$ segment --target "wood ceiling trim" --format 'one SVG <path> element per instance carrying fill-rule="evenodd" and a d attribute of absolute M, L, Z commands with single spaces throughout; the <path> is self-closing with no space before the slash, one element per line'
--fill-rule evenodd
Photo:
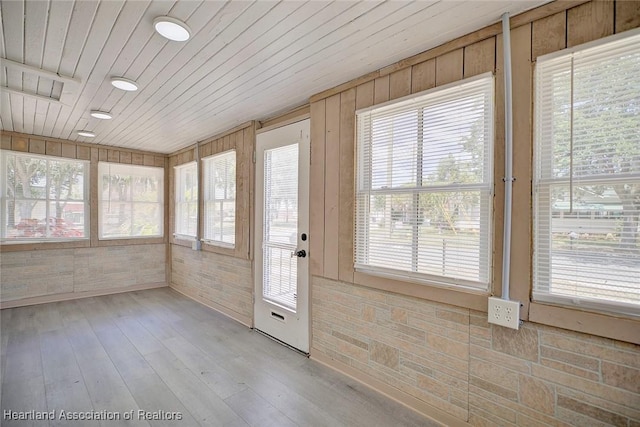
<path fill-rule="evenodd" d="M 33 140 L 34 141 L 42 141 L 59 143 L 64 144 L 72 144 L 76 146 L 109 150 L 117 150 L 121 152 L 127 152 L 133 154 L 146 155 L 150 155 L 162 157 L 169 157 L 169 154 L 144 150 L 133 149 L 125 147 L 87 143 L 64 139 L 48 137 L 5 130 L 0 130 L 0 136 L 4 142 L 8 138 L 23 139 L 27 141 Z M 2 149 L 10 149 L 3 144 Z"/>

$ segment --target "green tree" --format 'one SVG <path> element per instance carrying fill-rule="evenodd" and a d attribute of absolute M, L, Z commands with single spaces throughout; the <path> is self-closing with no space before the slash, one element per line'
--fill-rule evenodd
<path fill-rule="evenodd" d="M 79 199 L 83 198 L 78 185 L 84 174 L 84 165 L 76 162 L 50 162 L 48 174 L 51 195 L 55 200 L 56 212 L 55 217 L 59 219 L 62 218 L 63 212 L 69 198 Z"/>
<path fill-rule="evenodd" d="M 45 197 L 42 187 L 38 185 L 46 173 L 46 162 L 40 159 L 33 158 L 19 157 L 8 155 L 7 162 L 7 184 L 8 208 L 8 224 L 10 228 L 14 227 L 16 224 L 15 214 L 16 204 L 15 198 L 24 199 L 37 199 Z M 37 201 L 26 200 L 19 204 L 21 218 L 31 218 L 33 209 L 36 205 Z"/>
<path fill-rule="evenodd" d="M 477 194 L 472 192 L 448 192 L 446 193 L 431 193 L 423 194 L 420 200 L 420 209 L 440 228 L 445 228 L 457 232 L 456 222 L 462 212 L 471 211 L 479 202 L 479 198 Z M 477 182 L 477 174 L 481 173 L 481 169 L 482 165 L 478 168 L 471 166 L 468 161 L 459 161 L 452 153 L 440 160 L 436 172 L 429 177 L 429 181 L 435 183 L 456 183 L 460 184 Z M 472 144 L 466 144 L 465 140 L 465 147 L 472 147 Z"/>

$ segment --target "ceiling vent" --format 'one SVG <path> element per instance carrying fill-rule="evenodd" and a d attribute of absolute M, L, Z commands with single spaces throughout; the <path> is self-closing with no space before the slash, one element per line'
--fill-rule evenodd
<path fill-rule="evenodd" d="M 41 69 L 3 58 L 1 58 L 0 87 L 7 93 L 30 97 L 40 100 L 44 100 L 52 103 L 59 103 L 72 106 L 76 98 L 81 81 L 80 79 L 64 76 L 57 73 Z"/>

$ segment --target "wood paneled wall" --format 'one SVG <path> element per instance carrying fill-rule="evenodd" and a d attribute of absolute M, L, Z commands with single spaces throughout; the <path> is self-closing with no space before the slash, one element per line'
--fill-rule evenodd
<path fill-rule="evenodd" d="M 504 189 L 501 178 L 504 174 L 504 72 L 500 23 L 478 31 L 313 96 L 311 100 L 310 240 L 311 275 L 397 292 L 470 308 L 486 311 L 486 296 L 384 279 L 355 272 L 353 266 L 355 110 L 399 98 L 486 72 L 494 72 L 496 77 L 496 99 L 494 155 L 493 270 L 491 294 L 499 294 L 502 268 Z M 582 1 L 578 2 L 554 2 L 512 18 L 511 32 L 514 110 L 514 182 L 511 287 L 511 297 L 523 302 L 525 320 L 529 309 L 532 262 L 532 202 L 531 193 L 532 171 L 532 96 L 534 63 L 538 56 L 583 43 L 640 26 L 640 1 Z"/>
<path fill-rule="evenodd" d="M 175 153 L 169 157 L 169 231 L 171 238 L 171 243 L 184 246 L 191 246 L 191 242 L 174 238 L 175 200 L 175 186 L 174 167 L 186 163 L 196 161 L 196 150 L 199 150 L 199 158 L 203 159 L 211 155 L 234 149 L 236 150 L 236 225 L 235 247 L 231 249 L 203 243 L 202 250 L 245 259 L 251 259 L 251 229 L 253 214 L 253 155 L 255 143 L 255 122 L 249 122 L 222 134 L 198 143 L 193 146 Z M 203 183 L 202 171 L 200 167 L 199 172 L 199 202 L 198 206 L 199 230 L 198 234 L 202 236 L 204 226 Z"/>
<path fill-rule="evenodd" d="M 355 114 L 356 110 L 399 98 L 479 74 L 496 70 L 496 36 L 492 36 L 408 67 L 375 78 L 311 103 L 311 155 L 310 258 L 312 275 L 348 282 L 370 284 L 377 279 L 354 272 L 353 261 L 354 206 L 355 134 Z M 502 118 L 496 115 L 496 134 L 502 131 Z M 502 165 L 496 164 L 496 176 L 500 176 Z"/>

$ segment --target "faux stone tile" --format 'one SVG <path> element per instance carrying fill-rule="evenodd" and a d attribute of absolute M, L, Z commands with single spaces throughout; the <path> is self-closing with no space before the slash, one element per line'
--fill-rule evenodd
<path fill-rule="evenodd" d="M 607 362 L 602 362 L 602 375 L 604 382 L 610 385 L 628 390 L 632 392 L 640 394 L 640 370 L 620 365 Z M 640 397 L 638 402 L 640 405 Z"/>
<path fill-rule="evenodd" d="M 370 359 L 375 362 L 396 370 L 398 369 L 399 365 L 399 350 L 387 345 L 374 340 L 372 340 L 370 347 Z"/>
<path fill-rule="evenodd" d="M 368 350 L 369 346 L 368 343 L 362 341 L 350 336 L 337 331 L 332 331 L 332 335 L 337 338 L 348 342 L 354 345 L 363 349 Z"/>
<path fill-rule="evenodd" d="M 519 402 L 531 408 L 547 414 L 554 414 L 555 399 L 553 386 L 542 381 L 536 379 L 529 376 L 520 374 L 519 377 Z"/>
<path fill-rule="evenodd" d="M 532 361 L 538 361 L 538 345 L 539 343 L 537 331 L 527 327 L 516 330 L 493 325 L 492 348 L 498 351 Z"/>
<path fill-rule="evenodd" d="M 470 318 L 469 315 L 454 311 L 440 309 L 436 309 L 436 317 L 453 322 L 462 324 L 467 326 L 470 322 Z"/>
<path fill-rule="evenodd" d="M 489 392 L 513 401 L 517 401 L 518 395 L 517 391 L 510 390 L 500 386 L 494 384 L 472 375 L 470 377 L 469 383 Z"/>
<path fill-rule="evenodd" d="M 627 418 L 605 410 L 576 400 L 559 394 L 557 401 L 558 406 L 568 409 L 579 414 L 585 415 L 596 420 L 604 422 L 611 425 L 620 426 L 627 424 Z"/>
<path fill-rule="evenodd" d="M 595 371 L 599 370 L 599 362 L 596 358 L 587 357 L 574 353 L 568 352 L 545 346 L 541 346 L 541 357 L 542 357 L 559 361 L 585 369 Z"/>
<path fill-rule="evenodd" d="M 394 322 L 405 324 L 407 323 L 407 311 L 403 309 L 396 308 L 392 308 L 391 311 L 391 320 Z"/>

